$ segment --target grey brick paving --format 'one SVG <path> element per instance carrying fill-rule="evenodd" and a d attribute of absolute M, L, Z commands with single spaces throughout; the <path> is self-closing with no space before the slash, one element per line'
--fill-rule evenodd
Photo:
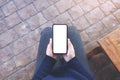
<path fill-rule="evenodd" d="M 4 19 L 2 20 L 0 20 L 0 34 L 7 30 L 7 25 Z"/>
<path fill-rule="evenodd" d="M 9 29 L 13 28 L 13 27 L 21 22 L 21 21 L 17 13 L 15 13 L 5 18 L 6 23 L 8 28 Z"/>
<path fill-rule="evenodd" d="M 7 16 L 11 14 L 17 10 L 17 9 L 13 1 L 10 1 L 10 2 L 3 6 L 2 9 L 6 17 Z"/>
<path fill-rule="evenodd" d="M 0 9 L 0 19 L 3 19 L 5 16 L 1 8 Z"/>
<path fill-rule="evenodd" d="M 34 4 L 37 10 L 40 11 L 44 10 L 45 9 L 49 6 L 50 6 L 50 2 L 49 4 L 48 0 L 38 0 L 34 1 Z"/>
<path fill-rule="evenodd" d="M 49 20 L 53 19 L 57 16 L 59 15 L 59 10 L 58 12 L 57 8 L 53 5 L 49 7 L 43 11 L 43 14 L 47 20 Z"/>
<path fill-rule="evenodd" d="M 17 8 L 20 9 L 24 7 L 25 5 L 26 7 L 26 2 L 25 4 L 24 0 L 13 0 Z"/>
<path fill-rule="evenodd" d="M 99 45 L 96 42 L 98 39 L 112 31 L 118 27 L 120 27 L 120 0 L 0 0 L 0 80 L 30 80 L 33 74 L 34 69 L 35 65 L 35 61 L 37 53 L 40 37 L 40 33 L 44 28 L 48 27 L 52 27 L 52 24 L 67 24 L 70 26 L 75 26 L 79 32 L 83 41 L 86 52 L 87 53 Z"/>
<path fill-rule="evenodd" d="M 19 10 L 18 13 L 23 20 L 24 20 L 32 16 L 37 13 L 37 12 L 34 6 L 32 5 L 34 4 L 32 4 L 28 5 L 29 6 L 22 8 L 24 9 Z"/>

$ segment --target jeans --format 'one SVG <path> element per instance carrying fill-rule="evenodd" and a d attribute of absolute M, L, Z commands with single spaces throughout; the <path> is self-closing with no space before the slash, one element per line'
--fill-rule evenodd
<path fill-rule="evenodd" d="M 74 47 L 75 51 L 76 58 L 79 60 L 82 65 L 87 71 L 91 73 L 90 69 L 89 68 L 87 57 L 85 53 L 85 52 L 81 38 L 75 27 L 68 27 L 68 37 L 72 43 Z M 52 28 L 48 27 L 46 28 L 41 32 L 41 36 L 39 45 L 37 57 L 36 61 L 36 65 L 35 72 L 36 72 L 41 64 L 42 61 L 46 54 L 46 49 L 49 42 L 50 38 L 52 38 Z M 56 64 L 54 65 L 56 66 L 60 65 L 60 58 L 58 58 L 58 60 Z"/>

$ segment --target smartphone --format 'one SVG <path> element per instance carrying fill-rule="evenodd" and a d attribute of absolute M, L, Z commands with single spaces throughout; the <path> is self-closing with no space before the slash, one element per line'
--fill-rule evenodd
<path fill-rule="evenodd" d="M 52 26 L 53 35 L 52 39 L 53 37 L 52 41 L 53 39 L 52 46 L 53 50 L 52 50 L 54 54 L 66 54 L 67 52 L 67 35 L 68 31 L 67 33 L 68 29 L 68 26 L 66 25 L 60 25 L 56 24 Z"/>

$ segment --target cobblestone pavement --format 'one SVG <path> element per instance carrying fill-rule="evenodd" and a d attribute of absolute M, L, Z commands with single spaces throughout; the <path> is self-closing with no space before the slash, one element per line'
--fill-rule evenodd
<path fill-rule="evenodd" d="M 98 45 L 96 42 L 97 40 L 106 34 L 119 27 L 120 21 L 120 0 L 0 0 L 0 80 L 28 80 L 32 77 L 33 73 L 36 55 L 37 53 L 40 36 L 40 32 L 46 27 L 51 27 L 53 23 L 63 24 L 67 24 L 70 26 L 76 26 L 81 36 L 85 46 L 86 53 L 87 53 Z"/>

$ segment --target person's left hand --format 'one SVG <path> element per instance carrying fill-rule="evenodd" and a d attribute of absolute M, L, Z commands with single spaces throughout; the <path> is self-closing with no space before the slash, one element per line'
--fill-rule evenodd
<path fill-rule="evenodd" d="M 46 50 L 46 55 L 55 59 L 57 58 L 57 55 L 52 53 L 52 40 L 51 37 Z"/>
<path fill-rule="evenodd" d="M 72 42 L 71 43 L 70 39 L 68 39 L 68 50 L 67 54 L 63 55 L 63 59 L 64 58 L 66 62 L 68 62 L 75 57 L 75 52 Z"/>

